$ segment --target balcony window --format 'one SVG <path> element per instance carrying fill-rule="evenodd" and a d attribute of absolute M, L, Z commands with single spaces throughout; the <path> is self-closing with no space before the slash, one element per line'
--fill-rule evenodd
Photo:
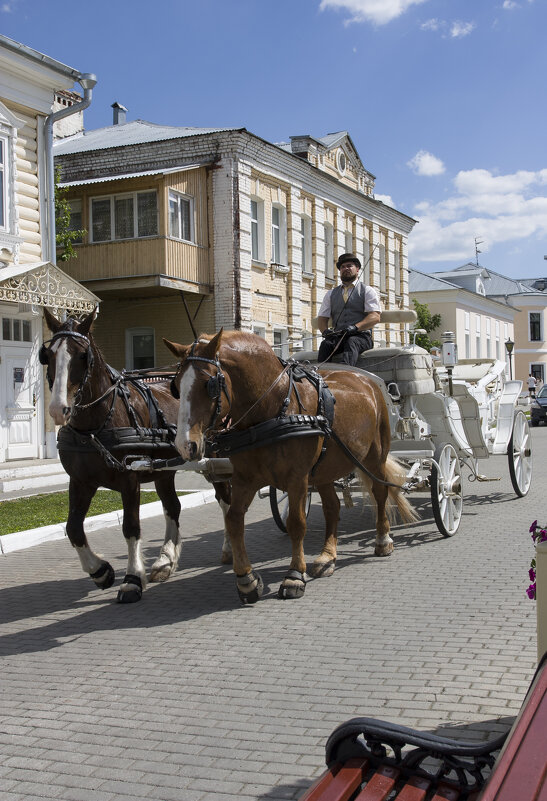
<path fill-rule="evenodd" d="M 142 192 L 98 198 L 93 198 L 91 204 L 91 230 L 93 242 L 101 242 L 154 236 L 158 234 L 157 192 Z"/>
<path fill-rule="evenodd" d="M 154 367 L 155 359 L 155 334 L 153 328 L 146 328 L 141 328 L 126 329 L 126 362 L 129 369 L 142 369 Z"/>
<path fill-rule="evenodd" d="M 193 198 L 192 198 L 173 191 L 169 193 L 169 222 L 170 236 L 174 238 L 190 242 L 194 242 L 193 210 Z"/>
<path fill-rule="evenodd" d="M 82 200 L 74 199 L 69 201 L 70 210 L 69 231 L 77 231 L 81 232 L 83 227 L 82 214 Z M 78 236 L 77 238 L 72 239 L 72 243 L 82 243 L 82 237 Z"/>

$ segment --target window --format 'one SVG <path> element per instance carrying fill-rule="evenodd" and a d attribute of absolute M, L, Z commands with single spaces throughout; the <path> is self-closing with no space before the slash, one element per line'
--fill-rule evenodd
<path fill-rule="evenodd" d="M 386 249 L 385 244 L 381 243 L 379 247 L 380 276 L 380 292 L 385 294 L 387 290 L 386 288 L 387 284 L 386 275 L 387 266 L 386 261 Z"/>
<path fill-rule="evenodd" d="M 286 330 L 274 330 L 273 335 L 273 349 L 276 355 L 286 360 L 289 356 L 287 339 L 287 334 Z"/>
<path fill-rule="evenodd" d="M 470 313 L 465 311 L 464 316 L 465 342 L 465 358 L 470 358 Z"/>
<path fill-rule="evenodd" d="M 539 379 L 542 384 L 546 383 L 545 382 L 545 363 L 531 363 L 529 372 L 533 375 L 534 378 Z"/>
<path fill-rule="evenodd" d="M 31 322 L 28 320 L 23 320 L 15 318 L 3 317 L 2 320 L 2 337 L 4 341 L 17 342 L 32 342 L 31 329 Z"/>
<path fill-rule="evenodd" d="M 394 256 L 394 266 L 395 288 L 395 292 L 396 296 L 403 296 L 402 281 L 402 276 L 401 263 L 402 263 L 400 242 L 396 241 L 395 243 Z"/>
<path fill-rule="evenodd" d="M 500 324 L 499 320 L 495 320 L 495 336 L 496 344 L 495 342 L 496 355 L 496 359 L 500 361 Z"/>
<path fill-rule="evenodd" d="M 541 320 L 541 312 L 529 312 L 529 339 L 533 342 L 542 341 Z"/>
<path fill-rule="evenodd" d="M 132 328 L 126 331 L 126 361 L 129 369 L 141 369 L 153 367 L 155 362 L 155 336 L 153 328 L 144 328 Z"/>
<path fill-rule="evenodd" d="M 352 253 L 353 251 L 353 235 L 351 231 L 346 231 L 344 237 L 345 244 L 344 245 L 346 254 L 347 253 Z"/>
<path fill-rule="evenodd" d="M 251 199 L 251 257 L 253 261 L 259 261 L 263 262 L 265 260 L 264 247 L 264 203 L 258 199 Z"/>
<path fill-rule="evenodd" d="M 6 196 L 7 174 L 6 151 L 7 140 L 3 137 L 0 137 L 0 228 L 5 229 L 6 227 L 6 212 L 7 200 Z"/>
<path fill-rule="evenodd" d="M 157 235 L 158 231 L 157 212 L 157 195 L 155 191 L 149 192 L 140 192 L 116 196 L 93 198 L 91 204 L 91 230 L 93 242 L 103 242 L 123 239 L 147 237 Z"/>
<path fill-rule="evenodd" d="M 370 254 L 370 236 L 368 230 L 365 229 L 365 237 L 363 241 L 363 258 L 362 262 L 363 266 L 363 282 L 368 285 L 372 284 L 371 283 L 371 277 Z"/>
<path fill-rule="evenodd" d="M 194 241 L 193 220 L 193 199 L 173 191 L 169 191 L 169 233 L 171 237 L 178 239 L 192 242 Z"/>
<path fill-rule="evenodd" d="M 70 210 L 69 231 L 80 231 L 83 229 L 82 214 L 82 201 L 77 199 L 69 201 Z M 80 235 L 78 238 L 74 238 L 71 242 L 78 243 L 82 243 L 82 238 Z"/>
<path fill-rule="evenodd" d="M 491 359 L 491 319 L 486 317 L 486 357 Z"/>
<path fill-rule="evenodd" d="M 282 210 L 280 206 L 272 205 L 271 230 L 272 239 L 271 244 L 271 261 L 275 264 L 282 264 Z"/>
<path fill-rule="evenodd" d="M 325 276 L 330 279 L 334 278 L 334 247 L 333 226 L 329 223 L 324 223 L 324 248 L 325 270 Z"/>
<path fill-rule="evenodd" d="M 311 219 L 306 216 L 301 216 L 301 248 L 302 258 L 301 260 L 303 273 L 312 273 L 312 230 Z"/>
<path fill-rule="evenodd" d="M 481 320 L 480 315 L 476 314 L 476 358 L 481 358 Z"/>

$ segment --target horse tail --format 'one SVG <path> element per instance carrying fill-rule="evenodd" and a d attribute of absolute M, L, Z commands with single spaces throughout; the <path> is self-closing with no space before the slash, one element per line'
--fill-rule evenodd
<path fill-rule="evenodd" d="M 408 500 L 401 489 L 396 487 L 390 486 L 388 490 L 388 496 L 387 513 L 392 522 L 397 511 L 403 523 L 411 523 L 416 522 L 419 518 Z M 403 465 L 395 459 L 388 455 L 385 465 L 386 480 L 395 484 L 400 485 L 404 484 L 406 477 L 406 472 Z"/>
<path fill-rule="evenodd" d="M 391 524 L 394 524 L 398 513 L 404 523 L 412 523 L 417 521 L 419 517 L 414 511 L 411 505 L 403 493 L 403 491 L 396 486 L 390 486 L 388 489 L 388 496 L 386 504 L 386 513 Z M 385 473 L 384 480 L 399 486 L 403 485 L 406 478 L 406 472 L 404 466 L 388 454 L 384 469 Z M 360 483 L 364 498 L 366 493 L 370 498 L 373 507 L 376 507 L 376 502 L 372 492 L 373 482 L 370 476 L 358 469 L 356 473 Z"/>

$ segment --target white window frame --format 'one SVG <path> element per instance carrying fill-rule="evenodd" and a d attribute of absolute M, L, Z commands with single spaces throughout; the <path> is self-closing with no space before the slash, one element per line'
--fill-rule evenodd
<path fill-rule="evenodd" d="M 141 327 L 126 328 L 125 335 L 126 368 L 127 370 L 139 369 L 134 366 L 134 356 L 133 344 L 135 336 L 146 336 L 151 335 L 153 342 L 153 362 L 155 363 L 156 342 L 155 337 L 155 329 L 152 327 L 143 326 Z"/>
<path fill-rule="evenodd" d="M 151 238 L 157 236 L 159 232 L 158 215 L 158 195 L 156 190 L 152 189 L 146 189 L 146 190 L 108 195 L 96 196 L 90 198 L 89 216 L 89 237 L 91 243 L 102 243 L 118 241 L 127 241 L 133 239 Z M 139 236 L 138 221 L 138 196 L 144 194 L 152 194 L 153 192 L 156 197 L 156 233 L 143 236 Z M 131 197 L 133 201 L 133 236 L 116 238 L 115 233 L 115 225 L 116 221 L 115 208 L 115 201 Z M 93 206 L 95 201 L 109 201 L 110 205 L 110 238 L 95 240 L 93 229 Z"/>
<path fill-rule="evenodd" d="M 476 358 L 481 358 L 481 317 L 478 313 L 476 316 Z"/>
<path fill-rule="evenodd" d="M 486 358 L 491 358 L 491 318 L 486 318 Z"/>
<path fill-rule="evenodd" d="M 0 226 L 0 244 L 13 254 L 17 244 L 23 241 L 17 234 L 17 206 L 15 192 L 16 160 L 15 152 L 18 129 L 23 127 L 26 122 L 11 112 L 4 104 L 0 102 L 0 135 L 3 146 L 3 161 L 2 165 L 3 179 L 2 197 L 4 212 L 4 217 Z"/>
<path fill-rule="evenodd" d="M 285 207 L 277 203 L 273 203 L 271 210 L 271 263 L 287 266 L 287 220 Z M 277 223 L 274 223 L 274 211 L 277 211 Z"/>
<path fill-rule="evenodd" d="M 253 262 L 265 263 L 265 238 L 264 234 L 265 230 L 264 215 L 264 201 L 257 197 L 251 197 L 250 202 L 251 230 L 251 258 Z M 254 244 L 253 231 L 256 231 L 256 253 Z M 256 217 L 253 213 L 253 204 L 256 204 Z"/>
<path fill-rule="evenodd" d="M 464 319 L 465 341 L 465 358 L 470 358 L 470 312 L 464 312 Z"/>
<path fill-rule="evenodd" d="M 363 238 L 363 258 L 362 262 L 363 268 L 363 282 L 367 285 L 371 285 L 371 280 L 370 261 L 371 245 L 370 240 L 368 235 L 369 233 L 368 229 L 367 229 Z"/>
<path fill-rule="evenodd" d="M 543 314 L 541 310 L 532 310 L 528 312 L 528 334 L 529 342 L 542 342 L 544 339 Z M 539 339 L 532 339 L 531 324 L 531 314 L 535 314 L 539 315 Z"/>
<path fill-rule="evenodd" d="M 6 133 L 0 131 L 0 141 L 2 148 L 0 159 L 0 169 L 1 177 L 0 198 L 1 202 L 0 215 L 0 231 L 5 232 L 9 232 L 10 209 L 9 195 L 9 191 L 11 172 L 9 160 L 10 146 L 10 139 Z"/>
<path fill-rule="evenodd" d="M 328 222 L 324 222 L 324 248 L 325 270 L 325 276 L 330 279 L 334 279 L 334 228 L 332 224 Z"/>
<path fill-rule="evenodd" d="M 307 274 L 312 274 L 313 270 L 312 255 L 312 221 L 310 217 L 306 215 L 301 215 L 301 261 L 302 271 Z"/>
<path fill-rule="evenodd" d="M 194 216 L 195 212 L 194 197 L 170 188 L 168 200 L 169 237 L 177 241 L 181 241 L 195 243 L 195 225 Z M 179 230 L 182 232 L 182 222 L 180 210 L 182 201 L 189 204 L 189 214 L 190 234 L 189 238 L 182 236 L 178 236 L 173 233 L 171 229 L 171 201 L 177 203 L 177 214 Z"/>
<path fill-rule="evenodd" d="M 288 332 L 286 328 L 274 326 L 272 333 L 272 347 L 275 354 L 283 359 L 288 359 L 289 355 Z M 278 335 L 280 338 L 280 343 L 276 343 L 275 340 Z"/>
<path fill-rule="evenodd" d="M 380 293 L 384 295 L 387 294 L 387 262 L 386 260 L 387 248 L 384 242 L 381 242 L 379 246 L 379 256 L 380 278 Z"/>
<path fill-rule="evenodd" d="M 353 234 L 351 230 L 346 230 L 344 236 L 344 247 L 346 253 L 353 253 Z"/>

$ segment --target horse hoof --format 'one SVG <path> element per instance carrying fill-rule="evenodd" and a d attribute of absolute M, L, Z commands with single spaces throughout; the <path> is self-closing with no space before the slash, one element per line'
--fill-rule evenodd
<path fill-rule="evenodd" d="M 257 571 L 250 571 L 249 573 L 243 576 L 237 576 L 237 588 L 240 600 L 243 605 L 251 605 L 256 603 L 262 595 L 264 586 L 263 581 L 260 575 Z"/>
<path fill-rule="evenodd" d="M 117 603 L 134 603 L 142 599 L 142 582 L 139 576 L 127 574 L 117 595 Z"/>
<path fill-rule="evenodd" d="M 304 595 L 306 582 L 306 575 L 296 570 L 290 570 L 278 590 L 278 599 L 293 599 L 302 597 Z"/>
<path fill-rule="evenodd" d="M 314 578 L 328 577 L 332 575 L 335 569 L 336 559 L 330 559 L 330 560 L 323 562 L 316 561 L 313 566 L 311 571 Z"/>
<path fill-rule="evenodd" d="M 375 546 L 375 556 L 382 557 L 386 557 L 391 555 L 394 549 L 394 547 L 392 543 L 380 546 L 378 545 Z"/>
<path fill-rule="evenodd" d="M 98 570 L 90 575 L 97 587 L 103 590 L 110 588 L 113 584 L 115 579 L 115 573 L 111 565 L 105 561 Z"/>
<path fill-rule="evenodd" d="M 149 576 L 149 582 L 164 582 L 168 580 L 175 571 L 175 565 L 170 561 L 163 562 L 160 558 L 152 565 Z"/>

